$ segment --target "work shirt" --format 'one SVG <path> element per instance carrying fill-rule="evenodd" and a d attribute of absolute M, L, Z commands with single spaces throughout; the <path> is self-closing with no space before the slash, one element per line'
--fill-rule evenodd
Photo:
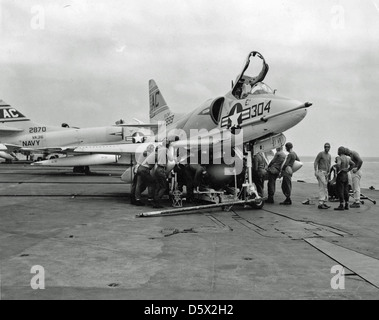
<path fill-rule="evenodd" d="M 141 165 L 150 169 L 151 169 L 155 166 L 156 160 L 156 152 L 151 152 L 147 157 L 141 164 Z"/>
<path fill-rule="evenodd" d="M 279 173 L 281 168 L 281 167 L 286 157 L 284 151 L 277 151 L 273 159 L 271 161 L 268 167 L 270 168 L 273 167 L 278 170 Z"/>
<path fill-rule="evenodd" d="M 169 149 L 163 146 L 159 146 L 158 148 L 157 159 L 157 164 L 160 166 L 167 166 L 168 162 L 170 162 L 174 161 L 173 150 L 172 148 Z"/>
<path fill-rule="evenodd" d="M 331 164 L 331 156 L 330 154 L 325 152 L 326 151 L 321 151 L 317 156 L 314 163 L 314 168 L 316 172 L 317 169 L 320 170 L 328 172 L 330 168 Z"/>
<path fill-rule="evenodd" d="M 292 168 L 295 161 L 300 161 L 300 160 L 297 155 L 294 151 L 291 151 L 287 156 L 286 160 L 283 166 L 283 171 L 288 166 Z"/>
<path fill-rule="evenodd" d="M 253 167 L 254 171 L 258 172 L 258 170 L 266 168 L 267 164 L 264 158 L 261 153 L 259 153 L 255 155 L 253 159 Z"/>

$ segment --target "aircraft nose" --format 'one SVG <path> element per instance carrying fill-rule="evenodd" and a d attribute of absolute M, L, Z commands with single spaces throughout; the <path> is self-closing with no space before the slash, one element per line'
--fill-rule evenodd
<path fill-rule="evenodd" d="M 302 121 L 306 116 L 308 111 L 307 108 L 311 106 L 312 104 L 313 103 L 306 102 L 302 104 L 301 103 L 297 104 L 298 108 L 298 109 L 293 112 L 292 112 L 291 116 L 296 124 Z"/>

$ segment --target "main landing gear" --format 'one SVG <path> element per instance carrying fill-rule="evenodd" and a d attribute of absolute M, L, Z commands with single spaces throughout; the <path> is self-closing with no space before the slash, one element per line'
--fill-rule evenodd
<path fill-rule="evenodd" d="M 73 168 L 73 173 L 84 173 L 86 175 L 90 175 L 91 173 L 89 166 L 77 166 Z"/>

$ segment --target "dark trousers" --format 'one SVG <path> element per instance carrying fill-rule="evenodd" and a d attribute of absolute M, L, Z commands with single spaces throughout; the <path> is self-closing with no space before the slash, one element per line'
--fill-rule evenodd
<path fill-rule="evenodd" d="M 187 164 L 184 171 L 185 177 L 187 190 L 187 194 L 188 198 L 193 198 L 193 194 L 194 188 L 195 188 L 199 187 L 202 181 L 202 172 L 204 171 L 204 167 L 198 164 Z"/>
<path fill-rule="evenodd" d="M 150 173 L 150 169 L 141 165 L 139 167 L 136 175 L 137 179 L 135 190 L 135 199 L 140 201 L 142 192 L 146 189 L 146 185 L 148 188 L 149 198 L 153 198 L 154 187 L 155 181 L 153 177 L 152 177 Z"/>
<path fill-rule="evenodd" d="M 131 190 L 130 194 L 132 199 L 135 199 L 135 195 L 137 183 L 138 178 L 137 174 L 134 174 L 133 180 L 131 188 Z"/>
<path fill-rule="evenodd" d="M 154 200 L 157 202 L 161 199 L 165 192 L 167 188 L 167 178 L 165 170 L 165 168 L 160 166 L 157 166 L 157 167 L 154 174 L 155 176 L 155 193 Z"/>
<path fill-rule="evenodd" d="M 349 193 L 348 176 L 347 172 L 343 172 L 343 171 L 337 175 L 336 182 L 337 193 L 341 204 L 342 203 L 345 201 L 347 203 L 349 200 Z"/>
<path fill-rule="evenodd" d="M 287 172 L 283 172 L 282 176 L 283 176 L 282 186 L 281 186 L 283 194 L 288 200 L 291 196 L 292 187 L 292 183 L 291 178 L 292 180 L 292 175 L 288 174 Z"/>
<path fill-rule="evenodd" d="M 262 197 L 263 196 L 264 182 L 264 176 L 258 174 L 254 174 L 253 176 L 252 174 L 252 179 L 256 186 L 258 194 Z"/>
<path fill-rule="evenodd" d="M 276 189 L 276 180 L 278 179 L 279 175 L 279 173 L 275 174 L 268 172 L 268 181 L 267 185 L 268 191 L 268 198 L 272 198 L 273 199 Z"/>

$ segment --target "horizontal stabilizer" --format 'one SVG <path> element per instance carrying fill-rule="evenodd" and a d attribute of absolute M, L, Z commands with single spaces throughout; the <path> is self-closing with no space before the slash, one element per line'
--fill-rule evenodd
<path fill-rule="evenodd" d="M 23 129 L 12 127 L 4 126 L 0 126 L 0 134 L 3 133 L 13 133 L 25 131 Z"/>

